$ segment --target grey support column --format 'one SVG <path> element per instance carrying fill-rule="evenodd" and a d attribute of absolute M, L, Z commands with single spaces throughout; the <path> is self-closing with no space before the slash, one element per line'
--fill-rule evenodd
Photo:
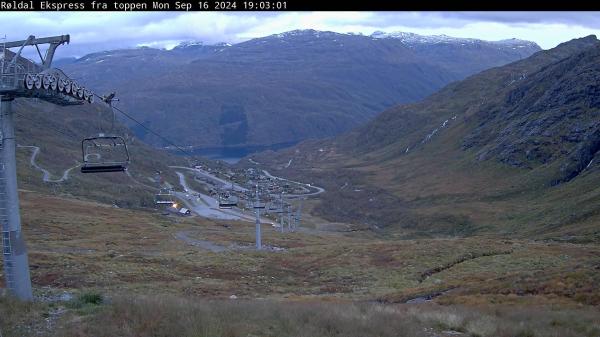
<path fill-rule="evenodd" d="M 32 300 L 32 292 L 28 261 L 27 250 L 21 229 L 17 180 L 16 155 L 16 144 L 14 130 L 14 114 L 12 110 L 13 97 L 1 96 L 0 101 L 0 119 L 2 135 L 1 139 L 0 164 L 0 220 L 2 224 L 2 238 L 4 266 L 6 285 L 16 297 L 22 300 Z"/>
<path fill-rule="evenodd" d="M 256 214 L 256 234 L 255 232 L 256 238 L 256 247 L 257 251 L 262 249 L 261 234 L 260 212 L 260 207 L 259 209 L 260 203 L 258 188 L 257 184 L 256 191 L 256 201 L 254 206 Z"/>

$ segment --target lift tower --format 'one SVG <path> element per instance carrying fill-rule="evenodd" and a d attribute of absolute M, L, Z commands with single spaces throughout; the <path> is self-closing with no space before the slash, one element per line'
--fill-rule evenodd
<path fill-rule="evenodd" d="M 71 80 L 61 71 L 57 69 L 50 69 L 56 48 L 61 45 L 69 42 L 69 34 L 55 37 L 37 38 L 30 36 L 24 41 L 6 42 L 0 44 L 0 122 L 1 126 L 0 143 L 0 220 L 2 228 L 2 239 L 5 279 L 7 288 L 18 298 L 24 300 L 32 300 L 32 293 L 26 244 L 22 234 L 21 227 L 17 181 L 16 159 L 15 155 L 16 147 L 14 124 L 14 113 L 11 107 L 14 99 L 20 97 L 41 99 L 59 105 L 83 104 L 84 99 L 91 103 L 93 99 L 92 93 Z M 34 46 L 40 58 L 40 62 L 36 63 L 21 56 L 21 51 L 27 46 Z M 43 57 L 40 49 L 41 45 L 49 45 Z M 17 52 L 10 51 L 11 48 L 19 48 Z"/>
<path fill-rule="evenodd" d="M 255 229 L 255 234 L 256 248 L 257 250 L 261 250 L 262 248 L 261 233 L 260 210 L 265 208 L 266 207 L 264 203 L 261 203 L 259 195 L 259 186 L 257 183 L 256 188 L 255 200 L 253 208 L 255 209 L 255 214 L 256 218 L 255 223 L 256 228 Z"/>

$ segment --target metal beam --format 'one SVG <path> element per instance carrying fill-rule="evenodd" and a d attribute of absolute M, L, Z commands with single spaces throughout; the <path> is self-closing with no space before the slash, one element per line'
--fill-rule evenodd
<path fill-rule="evenodd" d="M 256 222 L 255 221 L 256 229 L 255 238 L 256 244 L 256 248 L 257 250 L 261 250 L 262 248 L 261 233 L 260 210 L 260 204 L 259 191 L 259 187 L 257 183 L 256 188 L 256 192 L 254 208 L 255 208 Z"/>
<path fill-rule="evenodd" d="M 27 40 L 15 41 L 11 42 L 7 42 L 1 45 L 5 49 L 20 47 L 19 51 L 13 61 L 16 61 L 20 55 L 21 49 L 26 46 L 35 46 L 39 52 L 38 45 L 43 44 L 50 44 L 46 52 L 45 58 L 40 55 L 42 69 L 49 69 L 53 60 L 56 48 L 61 45 L 70 42 L 70 35 L 64 35 L 41 38 L 36 38 L 32 34 Z"/>
<path fill-rule="evenodd" d="M 17 183 L 16 152 L 16 145 L 14 129 L 14 113 L 12 109 L 13 98 L 8 96 L 0 96 L 0 120 L 2 135 L 1 139 L 0 164 L 0 192 L 3 196 L 2 209 L 2 230 L 3 252 L 6 282 L 8 287 L 16 297 L 22 300 L 33 300 L 28 260 L 27 250 L 21 229 L 21 222 L 19 208 L 19 201 Z"/>
<path fill-rule="evenodd" d="M 49 43 L 50 44 L 62 44 L 70 42 L 70 35 L 60 35 L 56 36 L 41 38 L 37 38 L 33 37 L 33 39 L 23 40 L 19 41 L 7 42 L 4 44 L 0 44 L 0 46 L 6 46 L 6 48 L 13 48 L 32 45 Z"/>

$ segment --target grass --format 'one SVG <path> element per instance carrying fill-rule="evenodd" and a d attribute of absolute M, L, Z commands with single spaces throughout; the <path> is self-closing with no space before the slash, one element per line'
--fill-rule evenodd
<path fill-rule="evenodd" d="M 173 236 L 176 232 L 187 231 L 191 237 L 225 246 L 251 246 L 254 241 L 254 225 L 250 223 L 161 216 L 158 212 L 123 209 L 99 203 L 21 191 L 23 227 L 28 246 L 32 280 L 36 294 L 71 292 L 79 295 L 66 304 L 38 303 L 18 309 L 31 313 L 30 324 L 7 317 L 14 329 L 32 326 L 52 316 L 52 334 L 62 336 L 103 336 L 101 328 L 114 335 L 145 336 L 149 328 L 160 336 L 174 330 L 178 335 L 249 336 L 303 336 L 298 328 L 304 326 L 309 336 L 347 336 L 372 330 L 374 335 L 386 336 L 408 330 L 407 335 L 418 335 L 425 329 L 459 329 L 480 336 L 526 336 L 528 329 L 544 337 L 536 322 L 523 323 L 523 330 L 514 329 L 517 316 L 507 319 L 494 313 L 495 308 L 535 308 L 541 312 L 554 311 L 555 325 L 566 325 L 564 336 L 586 335 L 595 325 L 583 313 L 577 330 L 560 316 L 572 311 L 593 312 L 600 301 L 597 269 L 600 264 L 600 248 L 594 244 L 577 244 L 477 237 L 465 238 L 394 240 L 351 232 L 319 231 L 313 222 L 299 232 L 282 234 L 267 225 L 263 227 L 263 243 L 284 248 L 283 252 L 257 252 L 249 248 L 216 253 L 186 244 Z M 434 298 L 430 316 L 408 316 L 408 320 L 395 318 L 406 314 L 414 305 L 401 305 L 408 299 L 439 292 L 444 294 Z M 358 312 L 374 322 L 401 319 L 392 331 L 372 327 L 370 321 L 359 323 Z M 178 329 L 159 326 L 171 321 L 183 326 Z M 484 309 L 488 318 L 475 319 Z M 128 323 L 115 319 L 124 314 Z M 259 326 L 251 325 L 254 321 L 267 322 Z M 115 318 L 114 327 L 104 323 Z M 170 310 L 183 317 L 170 316 Z M 424 272 L 430 276 L 420 282 Z M 238 301 L 228 300 L 234 294 Z M 492 253 L 511 252 L 500 256 Z M 259 330 L 272 325 L 272 330 Z"/>
<path fill-rule="evenodd" d="M 452 124 L 430 142 L 404 156 L 396 156 L 406 148 L 404 143 L 423 136 L 415 133 L 399 143 L 378 148 L 359 160 L 347 151 L 316 141 L 317 147 L 299 147 L 292 168 L 272 172 L 325 187 L 328 192 L 306 203 L 305 225 L 299 232 L 282 234 L 265 225 L 263 243 L 285 249 L 279 252 L 252 251 L 254 227 L 251 223 L 162 216 L 150 210 L 153 191 L 122 174 L 90 177 L 74 173 L 72 179 L 62 184 L 45 184 L 28 164 L 29 150 L 19 150 L 19 185 L 22 189 L 23 230 L 27 239 L 33 284 L 38 299 L 45 293 L 74 293 L 76 298 L 64 303 L 56 302 L 19 303 L 4 296 L 0 301 L 0 328 L 3 336 L 341 336 L 418 336 L 447 335 L 457 331 L 472 336 L 594 336 L 599 334 L 600 262 L 597 174 L 587 173 L 570 183 L 554 187 L 543 185 L 552 167 L 517 170 L 492 162 L 473 162 L 473 153 L 463 151 L 458 140 L 474 121 L 465 116 L 463 123 Z M 32 132 L 27 128 L 17 129 L 18 140 L 42 147 L 38 162 L 56 174 L 72 164 L 79 148 L 78 140 L 58 138 L 45 127 Z M 49 106 L 19 102 L 18 109 L 41 121 L 47 121 L 80 133 L 76 138 L 98 132 L 88 119 L 102 111 L 92 108 L 55 109 Z M 130 172 L 146 185 L 156 169 L 163 170 L 168 181 L 177 186 L 175 175 L 166 166 L 183 160 L 155 152 L 132 140 L 133 163 Z M 217 253 L 186 244 L 174 236 L 181 232 L 222 246 L 239 248 Z M 440 105 L 440 116 L 456 112 L 460 106 Z M 434 298 L 430 303 L 417 305 L 404 303 L 419 297 Z M 273 157 L 289 164 L 290 155 L 285 153 Z M 434 120 L 424 121 L 428 130 L 438 122 Z M 384 129 L 404 130 L 386 124 Z M 481 97 L 469 96 L 476 105 Z"/>
<path fill-rule="evenodd" d="M 93 174 L 82 174 L 78 168 L 72 170 L 67 181 L 60 183 L 46 183 L 42 181 L 42 173 L 30 166 L 31 148 L 17 148 L 18 180 L 20 188 L 66 197 L 97 201 L 107 204 L 130 208 L 150 208 L 154 206 L 155 185 L 147 177 L 153 177 L 157 170 L 162 171 L 164 179 L 174 185 L 179 181 L 168 165 L 185 165 L 185 159 L 148 146 L 129 136 L 130 131 L 118 123 L 113 132 L 128 139 L 128 144 L 131 160 L 128 171 L 134 179 L 125 174 L 119 173 Z M 15 111 L 19 114 L 16 118 L 16 136 L 18 145 L 39 146 L 40 152 L 36 159 L 37 164 L 50 171 L 53 179 L 58 179 L 66 169 L 71 168 L 81 161 L 81 140 L 104 130 L 110 130 L 110 112 L 100 104 L 76 106 L 63 108 L 46 103 L 27 100 L 15 100 Z M 34 126 L 32 121 L 37 121 Z"/>
<path fill-rule="evenodd" d="M 388 324 L 383 324 L 391 315 L 374 311 L 359 305 L 343 305 L 315 303 L 304 303 L 264 301 L 211 301 L 199 300 L 191 301 L 178 298 L 160 296 L 131 298 L 127 296 L 118 296 L 98 315 L 92 317 L 75 327 L 66 327 L 62 334 L 66 336 L 208 336 L 212 337 L 223 336 L 379 336 L 392 335 L 393 331 L 405 331 L 403 335 L 408 336 L 418 334 L 418 327 L 405 321 Z"/>
<path fill-rule="evenodd" d="M 102 295 L 98 293 L 94 292 L 85 292 L 81 294 L 76 298 L 70 301 L 68 305 L 72 308 L 81 308 L 85 306 L 96 306 L 102 304 L 104 300 Z"/>
<path fill-rule="evenodd" d="M 442 306 L 430 303 L 409 305 L 343 301 L 325 302 L 321 301 L 257 300 L 213 300 L 165 295 L 133 295 L 114 292 L 108 300 L 96 305 L 96 310 L 86 312 L 58 303 L 34 303 L 24 304 L 5 297 L 0 297 L 0 326 L 4 336 L 20 336 L 27 335 L 76 337 L 91 336 L 125 336 L 231 337 L 236 336 L 307 337 L 328 337 L 451 336 L 459 332 L 472 336 L 490 337 L 539 336 L 594 336 L 600 333 L 600 313 L 597 308 L 585 307 L 556 308 L 548 306 L 534 306 L 518 307 L 502 305 L 465 306 L 461 305 Z M 39 323 L 43 317 L 54 317 L 51 325 Z M 53 316 L 52 312 L 61 312 Z"/>
<path fill-rule="evenodd" d="M 566 141 L 572 125 L 589 125 L 594 119 L 596 108 L 585 102 L 584 79 L 579 84 L 575 69 L 588 67 L 598 55 L 595 47 L 580 55 L 574 56 L 598 42 L 592 38 L 574 42 L 506 66 L 494 68 L 448 86 L 418 103 L 398 106 L 382 112 L 376 119 L 362 127 L 333 139 L 306 142 L 277 152 L 257 154 L 253 158 L 274 174 L 297 180 L 310 181 L 325 187 L 326 191 L 320 198 L 322 202 L 313 208 L 317 215 L 330 221 L 352 223 L 398 238 L 489 235 L 517 238 L 541 238 L 573 242 L 598 242 L 600 235 L 600 191 L 597 187 L 600 181 L 597 166 L 591 165 L 574 179 L 565 183 L 564 175 L 575 167 L 591 163 L 590 158 L 574 155 L 587 146 L 583 141 Z M 552 96 L 549 92 L 557 77 L 573 83 L 569 87 L 579 99 L 561 103 L 559 108 L 550 103 L 540 103 Z M 545 131 L 544 136 L 535 136 L 537 129 L 533 126 L 551 116 L 557 117 L 551 126 L 539 126 Z M 505 85 L 517 71 L 530 74 L 527 80 L 511 86 Z M 575 118 L 556 113 L 558 109 L 571 110 L 580 109 Z M 537 104 L 543 107 L 533 113 L 526 108 Z M 427 141 L 423 141 L 433 130 L 439 131 Z M 573 56 L 563 62 L 556 62 L 569 55 Z M 522 99 L 515 96 L 516 91 L 524 95 Z"/>
<path fill-rule="evenodd" d="M 23 228 L 28 243 L 32 277 L 35 286 L 59 289 L 72 289 L 110 292 L 124 289 L 141 295 L 150 292 L 223 298 L 233 295 L 243 298 L 284 298 L 376 300 L 381 299 L 390 302 L 401 302 L 414 296 L 454 288 L 458 289 L 435 300 L 469 304 L 473 296 L 496 297 L 495 301 L 515 302 L 510 294 L 522 299 L 532 295 L 546 297 L 550 302 L 600 304 L 596 267 L 600 264 L 600 249 L 593 244 L 581 245 L 510 240 L 483 237 L 447 239 L 392 240 L 360 236 L 355 233 L 308 230 L 282 234 L 269 226 L 263 226 L 263 244 L 285 248 L 282 252 L 257 252 L 250 248 L 254 242 L 254 225 L 250 223 L 161 216 L 157 213 L 116 208 L 97 203 L 51 196 L 30 192 L 22 192 Z M 219 253 L 213 253 L 180 241 L 173 236 L 183 230 L 193 239 L 210 241 L 223 246 L 250 247 Z M 499 252 L 511 254 L 494 255 Z"/>

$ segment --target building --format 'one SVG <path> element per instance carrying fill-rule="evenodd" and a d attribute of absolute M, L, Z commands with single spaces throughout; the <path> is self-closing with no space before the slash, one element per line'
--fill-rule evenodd
<path fill-rule="evenodd" d="M 166 211 L 170 214 L 176 214 L 180 216 L 187 216 L 191 215 L 191 211 L 189 209 L 185 208 L 181 207 L 183 208 L 178 209 L 176 204 L 173 205 L 173 206 L 166 208 Z"/>

